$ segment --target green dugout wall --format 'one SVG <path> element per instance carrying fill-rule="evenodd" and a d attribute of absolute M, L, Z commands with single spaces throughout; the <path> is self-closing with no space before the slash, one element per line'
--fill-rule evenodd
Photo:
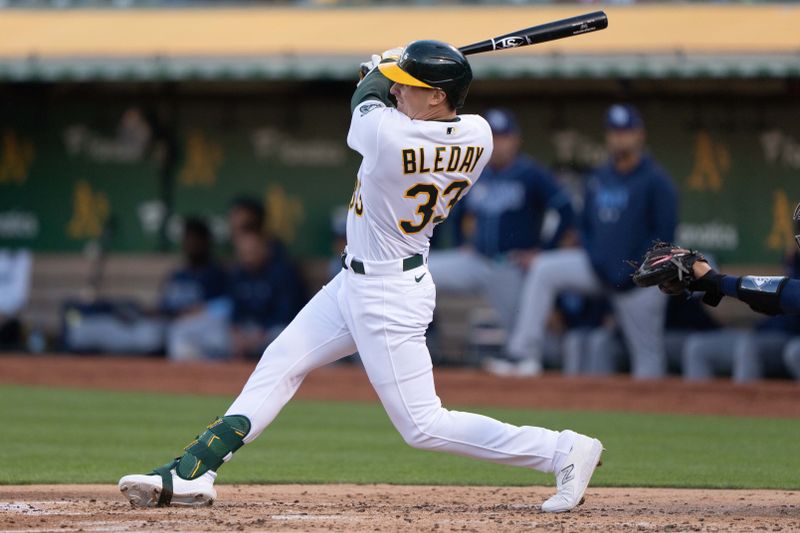
<path fill-rule="evenodd" d="M 209 217 L 218 236 L 225 235 L 224 213 L 232 197 L 247 193 L 263 200 L 270 213 L 270 223 L 300 257 L 328 256 L 332 210 L 349 202 L 359 159 L 345 145 L 352 83 L 335 81 L 273 82 L 146 84 L 121 83 L 101 84 L 4 84 L 0 88 L 0 247 L 28 247 L 40 251 L 77 251 L 109 226 L 111 250 L 123 252 L 153 252 L 175 235 L 181 215 L 196 214 Z M 637 103 L 647 121 L 650 150 L 674 177 L 681 199 L 681 243 L 713 252 L 724 261 L 744 264 L 775 262 L 791 242 L 790 212 L 800 197 L 800 109 L 797 102 L 799 84 L 784 79 L 642 81 L 638 82 L 551 80 L 495 80 L 475 84 L 467 113 L 500 104 L 518 111 L 525 134 L 524 150 L 558 171 L 571 187 L 579 188 L 581 175 L 603 159 L 602 114 L 607 104 L 623 99 Z"/>

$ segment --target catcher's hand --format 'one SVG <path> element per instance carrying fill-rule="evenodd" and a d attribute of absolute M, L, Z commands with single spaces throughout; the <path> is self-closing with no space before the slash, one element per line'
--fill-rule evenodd
<path fill-rule="evenodd" d="M 631 277 L 637 286 L 646 287 L 657 285 L 664 292 L 671 295 L 678 295 L 689 289 L 691 282 L 695 280 L 693 269 L 694 263 L 698 261 L 706 261 L 702 255 L 695 251 L 684 249 L 670 243 L 656 242 L 648 251 L 640 265 L 632 264 L 637 268 Z"/>
<path fill-rule="evenodd" d="M 708 266 L 706 258 L 698 252 L 682 248 L 669 243 L 656 242 L 646 254 L 641 265 L 631 264 L 637 269 L 632 276 L 634 283 L 642 288 L 657 285 L 661 291 L 669 295 L 678 295 L 693 291 L 699 291 L 706 292 L 702 300 L 707 304 L 713 306 L 718 305 L 723 296 L 721 285 L 722 276 Z M 694 268 L 699 261 L 707 264 L 702 268 Z"/>

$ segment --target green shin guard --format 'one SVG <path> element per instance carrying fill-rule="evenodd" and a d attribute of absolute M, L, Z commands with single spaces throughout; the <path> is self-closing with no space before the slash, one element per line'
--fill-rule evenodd
<path fill-rule="evenodd" d="M 203 475 L 208 470 L 216 471 L 223 463 L 226 457 L 236 451 L 244 444 L 243 439 L 250 430 L 250 422 L 245 416 L 235 415 L 217 419 L 208 426 L 204 432 L 184 448 L 185 453 L 181 456 L 176 469 L 177 474 L 184 479 L 191 480 Z"/>
<path fill-rule="evenodd" d="M 208 426 L 204 432 L 184 448 L 184 454 L 164 466 L 154 469 L 153 473 L 162 477 L 162 488 L 158 506 L 169 505 L 172 497 L 172 479 L 170 471 L 174 468 L 177 475 L 186 480 L 196 479 L 210 470 L 215 471 L 220 467 L 228 456 L 243 446 L 243 440 L 250 430 L 250 422 L 246 417 L 238 415 L 219 417 Z"/>

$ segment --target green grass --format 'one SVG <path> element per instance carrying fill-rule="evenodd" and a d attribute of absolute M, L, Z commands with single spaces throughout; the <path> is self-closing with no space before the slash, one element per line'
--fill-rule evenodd
<path fill-rule="evenodd" d="M 0 448 L 0 484 L 43 483 L 110 483 L 127 473 L 143 472 L 168 461 L 216 415 L 222 414 L 232 398 L 217 397 L 93 391 L 0 386 L 0 415 L 2 419 L 2 444 Z M 600 437 L 607 449 L 604 466 L 596 474 L 594 486 L 644 486 L 800 489 L 800 421 L 725 417 L 540 411 L 482 408 L 474 410 L 511 423 L 537 425 L 557 429 L 570 428 Z M 293 401 L 256 442 L 241 449 L 234 460 L 221 469 L 221 483 L 325 483 L 468 484 L 495 485 L 552 484 L 552 476 L 531 471 L 430 452 L 414 450 L 404 444 L 379 405 Z"/>

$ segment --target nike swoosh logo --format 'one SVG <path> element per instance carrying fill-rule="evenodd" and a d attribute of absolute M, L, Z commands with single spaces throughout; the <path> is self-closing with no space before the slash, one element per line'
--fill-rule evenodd
<path fill-rule="evenodd" d="M 418 277 L 415 276 L 415 281 L 418 283 L 424 278 L 427 273 L 428 272 L 424 273 Z"/>

